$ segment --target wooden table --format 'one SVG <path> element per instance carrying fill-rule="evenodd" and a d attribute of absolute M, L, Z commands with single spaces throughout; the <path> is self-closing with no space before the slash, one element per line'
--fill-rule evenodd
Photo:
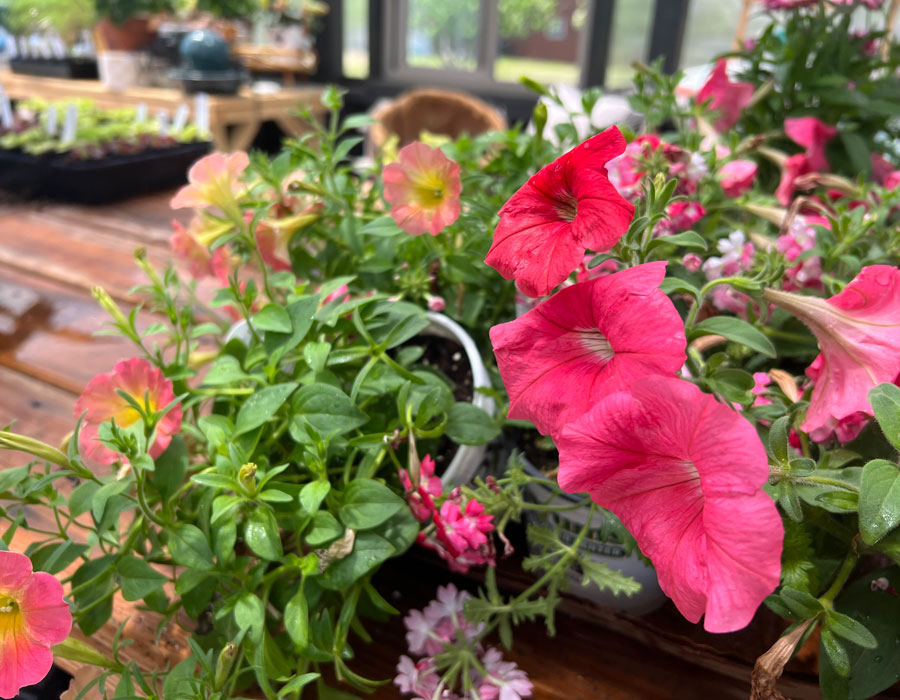
<path fill-rule="evenodd" d="M 93 375 L 109 371 L 117 360 L 134 355 L 132 344 L 114 336 L 93 336 L 107 318 L 90 297 L 90 286 L 100 284 L 124 305 L 138 302 L 128 291 L 143 280 L 130 255 L 136 246 L 146 246 L 150 260 L 159 266 L 171 258 L 167 243 L 173 216 L 184 221 L 187 214 L 168 209 L 168 193 L 111 206 L 88 208 L 76 206 L 0 205 L 0 294 L 12 311 L 0 326 L 0 426 L 15 420 L 16 431 L 56 445 L 74 426 L 73 403 Z M 514 648 L 505 654 L 527 671 L 535 686 L 534 700 L 745 700 L 749 693 L 750 659 L 763 652 L 779 632 L 771 616 L 761 629 L 729 635 L 709 635 L 680 617 L 671 604 L 644 618 L 631 617 L 566 598 L 557 617 L 558 636 L 550 638 L 541 624 L 527 624 L 517 629 Z M 427 553 L 415 549 L 381 569 L 374 584 L 403 613 L 426 606 L 437 586 L 452 580 L 461 588 L 477 589 L 478 579 L 455 576 Z M 148 668 L 156 668 L 187 650 L 178 635 L 164 636 L 159 645 L 153 643 L 154 616 L 118 599 L 111 622 L 88 641 L 103 647 L 127 617 L 125 637 L 138 639 L 122 654 Z M 392 678 L 399 656 L 406 652 L 402 617 L 395 617 L 386 625 L 367 624 L 376 641 L 368 645 L 354 638 L 354 669 L 370 678 Z M 781 691 L 794 700 L 813 700 L 820 695 L 811 677 L 794 676 L 781 683 Z M 522 590 L 531 581 L 515 561 L 502 563 L 500 579 L 507 590 Z M 0 451 L 0 469 L 24 463 L 26 456 Z M 372 694 L 373 700 L 396 700 L 400 694 L 390 683 Z M 20 528 L 12 542 L 13 551 L 23 551 L 34 537 Z M 65 669 L 74 672 L 79 664 L 60 662 Z"/>
<path fill-rule="evenodd" d="M 274 121 L 287 135 L 296 136 L 306 132 L 306 126 L 302 120 L 288 112 L 307 106 L 317 117 L 325 113 L 325 109 L 320 100 L 323 87 L 308 85 L 301 87 L 283 88 L 277 93 L 259 94 L 244 86 L 236 96 L 209 95 L 210 129 L 216 148 L 225 151 L 246 150 L 251 145 L 263 122 Z M 50 100 L 66 98 L 87 98 L 103 108 L 134 107 L 141 103 L 146 104 L 149 114 L 154 115 L 162 109 L 172 116 L 180 104 L 186 104 L 193 113 L 194 97 L 176 89 L 144 87 L 133 87 L 121 92 L 109 91 L 100 81 L 48 78 L 17 74 L 7 71 L 0 71 L 0 86 L 12 99 L 41 98 Z"/>

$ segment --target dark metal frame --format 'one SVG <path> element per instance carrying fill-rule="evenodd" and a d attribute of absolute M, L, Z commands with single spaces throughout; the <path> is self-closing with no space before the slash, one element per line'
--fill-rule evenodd
<path fill-rule="evenodd" d="M 385 9 L 393 0 L 369 0 L 369 77 L 363 81 L 344 78 L 342 67 L 343 43 L 343 0 L 329 0 L 330 11 L 323 20 L 323 25 L 316 41 L 319 58 L 318 70 L 312 78 L 317 81 L 341 83 L 351 88 L 350 101 L 354 107 L 365 109 L 378 98 L 396 94 L 409 86 L 401 80 L 387 80 L 385 33 Z M 587 35 L 581 56 L 582 68 L 581 82 L 583 87 L 604 84 L 609 59 L 616 0 L 592 0 L 587 23 Z M 678 68 L 690 4 L 690 0 L 656 0 L 647 59 L 652 60 L 663 56 L 663 68 L 670 73 L 675 72 Z M 505 104 L 512 118 L 526 107 L 529 114 L 535 98 L 530 95 L 510 93 L 509 86 L 477 86 L 474 92 L 489 100 Z"/>

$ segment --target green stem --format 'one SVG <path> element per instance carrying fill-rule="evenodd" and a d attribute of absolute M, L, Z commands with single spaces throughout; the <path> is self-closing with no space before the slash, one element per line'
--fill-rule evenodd
<path fill-rule="evenodd" d="M 822 604 L 830 608 L 835 598 L 840 592 L 856 565 L 859 559 L 859 555 L 856 549 L 856 542 L 854 538 L 851 549 L 846 556 L 832 584 L 829 588 L 819 599 Z"/>

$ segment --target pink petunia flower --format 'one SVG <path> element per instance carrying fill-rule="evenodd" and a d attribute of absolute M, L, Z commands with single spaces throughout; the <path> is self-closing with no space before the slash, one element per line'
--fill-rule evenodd
<path fill-rule="evenodd" d="M 640 184 L 645 174 L 643 161 L 650 157 L 662 145 L 659 137 L 654 134 L 644 134 L 636 138 L 627 145 L 623 153 L 607 162 L 608 178 L 619 193 L 627 200 L 633 201 L 642 194 Z"/>
<path fill-rule="evenodd" d="M 754 386 L 751 393 L 755 396 L 752 406 L 760 406 L 772 404 L 771 400 L 765 394 L 772 381 L 770 376 L 765 372 L 753 372 Z"/>
<path fill-rule="evenodd" d="M 651 262 L 565 288 L 516 320 L 493 327 L 490 334 L 499 369 L 510 398 L 509 417 L 531 420 L 542 434 L 556 434 L 562 426 L 580 416 L 606 394 L 623 390 L 638 378 L 650 374 L 674 374 L 685 362 L 685 340 L 683 323 L 671 300 L 658 288 L 665 276 L 666 262 Z"/>
<path fill-rule="evenodd" d="M 249 165 L 249 157 L 245 152 L 239 151 L 228 155 L 216 152 L 200 159 L 190 169 L 188 175 L 189 184 L 181 188 L 171 200 L 170 205 L 173 209 L 184 208 L 202 209 L 209 207 L 216 207 L 223 211 L 232 222 L 240 222 L 241 216 L 236 197 L 241 188 L 240 176 Z"/>
<path fill-rule="evenodd" d="M 825 299 L 768 289 L 762 295 L 765 300 L 788 311 L 806 324 L 817 338 L 821 353 L 807 371 L 811 370 L 816 379 L 805 421 L 800 427 L 814 439 L 822 439 L 833 431 L 839 421 L 857 413 L 873 415 L 867 392 L 880 383 L 896 381 L 900 372 L 900 354 L 896 351 L 900 343 L 900 269 L 887 265 L 866 266 L 838 295 Z"/>
<path fill-rule="evenodd" d="M 111 464 L 121 457 L 97 440 L 99 426 L 112 418 L 119 427 L 129 427 L 140 419 L 140 414 L 116 392 L 121 390 L 146 407 L 149 412 L 161 411 L 175 399 L 172 382 L 146 360 L 137 358 L 117 362 L 112 372 L 97 375 L 89 383 L 76 402 L 74 411 L 76 418 L 84 414 L 79 443 L 82 455 L 99 464 Z M 180 430 L 182 419 L 182 409 L 179 403 L 166 413 L 156 425 L 154 441 L 147 452 L 155 459 L 167 448 L 173 436 Z"/>
<path fill-rule="evenodd" d="M 605 165 L 611 159 L 625 151 L 625 139 L 615 126 L 584 142 L 545 167 L 529 179 L 502 207 L 491 247 L 485 261 L 507 279 L 515 279 L 522 292 L 533 297 L 547 295 L 581 264 L 586 249 L 602 252 L 610 249 L 628 229 L 635 208 L 621 196 L 610 182 Z"/>
<path fill-rule="evenodd" d="M 392 205 L 390 212 L 398 226 L 412 236 L 427 233 L 435 236 L 459 217 L 461 185 L 458 164 L 444 155 L 440 148 L 432 148 L 418 141 L 401 148 L 397 160 L 384 168 L 383 175 L 385 200 Z"/>
<path fill-rule="evenodd" d="M 727 63 L 725 59 L 719 59 L 709 79 L 696 96 L 697 103 L 702 104 L 710 100 L 709 109 L 716 111 L 719 115 L 714 124 L 715 129 L 720 132 L 729 130 L 738 120 L 742 111 L 751 101 L 755 88 L 751 83 L 735 82 L 730 81 L 727 74 Z"/>
<path fill-rule="evenodd" d="M 750 189 L 757 174 L 758 167 L 755 162 L 747 160 L 733 160 L 725 164 L 718 171 L 719 179 L 725 194 L 731 197 L 738 197 L 746 191 Z"/>
<path fill-rule="evenodd" d="M 815 229 L 808 225 L 807 219 L 802 216 L 796 216 L 791 222 L 786 233 L 779 237 L 776 242 L 776 249 L 783 254 L 790 265 L 786 269 L 783 284 L 784 291 L 790 291 L 807 288 L 818 289 L 822 288 L 821 278 L 822 272 L 820 256 L 808 256 L 801 258 L 803 253 L 815 247 Z"/>
<path fill-rule="evenodd" d="M 668 205 L 666 209 L 667 218 L 660 220 L 654 230 L 654 236 L 667 235 L 690 229 L 706 215 L 705 208 L 698 202 L 691 200 L 678 200 Z"/>
<path fill-rule="evenodd" d="M 801 176 L 809 173 L 814 172 L 808 158 L 805 154 L 796 154 L 787 158 L 782 165 L 782 173 L 780 181 L 775 193 L 776 198 L 784 206 L 789 206 L 793 198 L 793 194 L 795 189 L 795 181 Z"/>
<path fill-rule="evenodd" d="M 595 502 L 618 516 L 656 568 L 661 587 L 687 619 L 695 623 L 705 614 L 704 626 L 709 632 L 728 633 L 746 627 L 764 598 L 779 584 L 783 525 L 774 503 L 762 489 L 769 476 L 768 458 L 754 427 L 744 418 L 685 380 L 654 376 L 633 383 L 630 393 L 620 392 L 605 397 L 580 419 L 563 429 L 557 441 L 560 454 L 559 484 L 567 492 L 589 492 Z"/>
<path fill-rule="evenodd" d="M 804 147 L 810 170 L 816 172 L 824 172 L 830 169 L 825 153 L 825 148 L 828 142 L 836 136 L 837 132 L 836 128 L 828 125 L 816 118 L 811 117 L 789 118 L 785 120 L 785 134 L 799 145 Z"/>
<path fill-rule="evenodd" d="M 34 573 L 30 559 L 24 555 L 7 551 L 0 551 L 0 698 L 14 698 L 23 687 L 35 684 L 42 680 L 50 670 L 53 660 L 52 646 L 61 643 L 68 637 L 72 624 L 71 611 L 63 599 L 63 587 L 55 577 L 43 572 Z"/>
<path fill-rule="evenodd" d="M 894 165 L 880 154 L 876 153 L 872 153 L 871 158 L 873 173 L 873 179 L 879 184 L 888 189 L 895 189 L 900 183 L 900 169 L 896 169 Z"/>
<path fill-rule="evenodd" d="M 703 259 L 696 253 L 686 253 L 681 260 L 682 264 L 689 272 L 694 273 L 700 269 L 703 263 Z"/>

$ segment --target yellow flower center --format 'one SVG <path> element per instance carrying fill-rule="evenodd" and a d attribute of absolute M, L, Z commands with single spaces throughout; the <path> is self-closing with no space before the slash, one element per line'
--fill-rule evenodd
<path fill-rule="evenodd" d="M 416 181 L 414 187 L 415 198 L 418 204 L 426 208 L 437 208 L 443 203 L 446 195 L 445 182 L 437 173 L 427 173 Z"/>
<path fill-rule="evenodd" d="M 140 420 L 140 414 L 131 406 L 126 403 L 113 417 L 117 426 L 125 428 L 130 426 Z M 154 413 L 157 409 L 156 403 L 151 397 L 147 401 L 146 409 L 147 413 Z M 137 400 L 143 402 L 142 397 Z"/>
<path fill-rule="evenodd" d="M 19 606 L 17 602 L 8 596 L 4 595 L 0 595 L 0 640 L 10 635 L 17 635 L 21 633 L 23 626 L 23 617 Z"/>

